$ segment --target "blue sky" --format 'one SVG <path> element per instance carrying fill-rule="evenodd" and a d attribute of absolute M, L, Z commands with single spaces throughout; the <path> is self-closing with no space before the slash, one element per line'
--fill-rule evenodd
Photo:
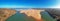
<path fill-rule="evenodd" d="M 57 4 L 57 0 L 0 0 L 0 8 L 44 8 L 45 6 L 45 8 L 49 6 L 53 6 Z"/>

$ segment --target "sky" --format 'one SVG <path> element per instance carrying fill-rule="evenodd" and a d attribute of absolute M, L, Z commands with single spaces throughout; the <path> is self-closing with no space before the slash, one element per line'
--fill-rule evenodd
<path fill-rule="evenodd" d="M 60 4 L 59 0 L 0 0 L 0 8 L 46 8 L 55 7 L 59 7 L 59 2 Z"/>

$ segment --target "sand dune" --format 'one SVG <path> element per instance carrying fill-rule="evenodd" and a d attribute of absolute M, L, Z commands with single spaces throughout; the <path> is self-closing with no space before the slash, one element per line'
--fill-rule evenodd
<path fill-rule="evenodd" d="M 15 14 L 17 12 L 15 10 L 5 9 L 0 9 L 1 13 L 0 12 L 1 17 L 0 15 L 0 21 L 4 21 L 9 17 Z"/>
<path fill-rule="evenodd" d="M 39 13 L 43 10 L 37 10 L 33 9 L 29 9 L 27 10 L 20 10 L 20 13 L 24 13 L 28 16 L 32 16 L 34 18 L 39 21 L 40 19 L 41 21 L 41 14 Z"/>

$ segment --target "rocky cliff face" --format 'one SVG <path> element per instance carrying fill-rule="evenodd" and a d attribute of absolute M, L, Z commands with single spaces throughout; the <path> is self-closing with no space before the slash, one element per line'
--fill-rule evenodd
<path fill-rule="evenodd" d="M 60 20 L 60 9 L 56 8 L 57 9 L 47 9 L 46 11 L 50 13 L 51 16 L 58 20 Z"/>

